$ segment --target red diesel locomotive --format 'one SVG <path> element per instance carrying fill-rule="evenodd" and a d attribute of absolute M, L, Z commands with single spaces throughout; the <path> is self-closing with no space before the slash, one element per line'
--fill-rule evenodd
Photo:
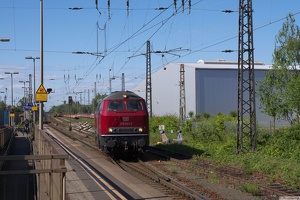
<path fill-rule="evenodd" d="M 149 120 L 147 108 L 144 99 L 132 92 L 128 91 L 116 91 L 107 96 L 103 100 L 98 106 L 95 112 L 94 118 L 95 122 L 96 142 L 97 146 L 103 151 L 107 152 L 126 151 L 137 151 L 144 150 L 149 144 Z"/>

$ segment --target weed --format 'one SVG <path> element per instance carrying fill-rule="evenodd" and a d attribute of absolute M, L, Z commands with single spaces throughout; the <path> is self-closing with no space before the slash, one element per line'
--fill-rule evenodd
<path fill-rule="evenodd" d="M 160 144 L 160 147 L 169 150 L 193 155 L 195 158 L 199 157 L 212 160 L 218 162 L 239 166 L 244 168 L 244 174 L 252 174 L 254 171 L 264 173 L 274 177 L 274 179 L 283 178 L 294 182 L 299 185 L 300 183 L 300 155 L 299 151 L 300 147 L 300 125 L 279 129 L 274 132 L 269 132 L 267 128 L 258 127 L 258 131 L 257 152 L 247 152 L 237 155 L 236 152 L 236 135 L 235 128 L 228 128 L 229 123 L 235 124 L 236 117 L 219 115 L 194 119 L 189 120 L 189 123 L 184 123 L 182 130 L 182 134 L 185 142 L 181 144 Z M 169 116 L 163 117 L 152 117 L 150 120 L 150 144 L 155 144 L 161 140 L 161 135 L 158 130 L 158 125 L 165 124 L 167 128 L 165 132 L 170 140 L 176 138 L 176 134 L 169 133 L 170 129 L 175 130 L 178 123 L 178 117 Z M 244 146 L 246 147 L 250 145 L 248 140 L 245 140 Z M 196 159 L 189 162 L 196 163 Z"/>
<path fill-rule="evenodd" d="M 241 186 L 243 190 L 244 191 L 253 195 L 254 196 L 258 196 L 260 192 L 259 187 L 255 185 L 246 183 L 247 184 L 242 184 Z"/>
<path fill-rule="evenodd" d="M 168 170 L 173 174 L 177 174 L 178 173 L 176 168 L 172 167 Z"/>
<path fill-rule="evenodd" d="M 218 182 L 218 178 L 216 174 L 214 173 L 210 173 L 208 176 L 208 180 L 212 183 L 217 183 Z"/>

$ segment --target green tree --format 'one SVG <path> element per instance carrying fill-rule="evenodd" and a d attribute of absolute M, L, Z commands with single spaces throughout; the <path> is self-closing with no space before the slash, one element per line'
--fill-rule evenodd
<path fill-rule="evenodd" d="M 279 32 L 279 33 L 276 37 L 276 42 L 273 57 L 274 65 L 277 66 L 281 66 L 286 68 L 290 68 L 291 66 L 296 72 L 296 67 L 299 66 L 300 60 L 300 35 L 299 28 L 295 23 L 295 19 L 294 19 L 292 14 L 289 14 L 286 19 L 286 23 L 283 23 L 282 28 Z"/>
<path fill-rule="evenodd" d="M 97 94 L 96 96 L 92 101 L 92 106 L 94 112 L 95 110 L 98 105 L 107 95 L 105 94 Z"/>
<path fill-rule="evenodd" d="M 283 118 L 287 120 L 292 124 L 299 121 L 297 120 L 295 121 L 294 115 L 299 116 L 300 107 L 296 101 L 295 96 L 300 96 L 300 91 L 296 84 L 299 83 L 299 73 L 297 67 L 300 63 L 300 32 L 299 27 L 295 24 L 295 20 L 292 14 L 288 14 L 286 21 L 283 25 L 281 30 L 276 38 L 276 43 L 278 44 L 274 50 L 273 58 L 275 66 L 280 66 L 281 70 L 287 78 L 282 83 L 282 102 L 285 102 L 281 106 L 281 110 L 280 114 Z"/>
<path fill-rule="evenodd" d="M 283 23 L 282 28 L 279 32 L 275 39 L 275 47 L 273 55 L 273 61 L 274 63 L 271 70 L 267 71 L 265 75 L 264 80 L 258 83 L 258 94 L 260 97 L 260 105 L 263 109 L 266 114 L 273 117 L 274 125 L 275 129 L 275 122 L 276 118 L 283 119 L 289 121 L 291 125 L 295 122 L 294 118 L 294 114 L 299 112 L 300 104 L 299 106 L 295 104 L 295 95 L 300 95 L 300 89 L 298 92 L 297 87 L 294 87 L 297 82 L 296 79 L 298 79 L 298 72 L 296 68 L 300 62 L 300 34 L 299 27 L 295 24 L 295 20 L 292 14 L 289 14 L 286 19 L 286 23 Z"/>
<path fill-rule="evenodd" d="M 260 97 L 260 105 L 264 112 L 265 113 L 270 116 L 273 117 L 273 122 L 274 128 L 275 130 L 275 124 L 276 118 L 284 118 L 285 120 L 284 114 L 288 112 L 287 107 L 288 109 L 288 106 L 284 100 L 283 96 L 287 84 L 290 80 L 289 70 L 273 65 L 271 70 L 267 71 L 265 74 L 264 79 L 263 81 L 259 81 L 259 85 L 257 93 Z"/>
<path fill-rule="evenodd" d="M 63 104 L 56 106 L 54 106 L 48 111 L 52 114 L 58 113 L 67 114 L 82 114 L 80 113 L 88 114 L 93 114 L 99 102 L 100 102 L 108 95 L 104 94 L 99 94 L 95 97 L 97 98 L 92 99 L 92 105 L 82 105 L 77 101 L 72 103 L 72 105 L 67 104 L 66 102 Z"/>
<path fill-rule="evenodd" d="M 7 105 L 2 101 L 0 101 L 0 110 L 3 111 L 7 109 Z"/>
<path fill-rule="evenodd" d="M 296 116 L 297 117 L 293 118 L 293 123 L 299 123 L 300 109 L 300 103 L 299 99 L 300 89 L 300 79 L 298 78 L 294 78 L 288 83 L 286 92 L 285 93 L 287 101 L 287 102 L 290 106 L 294 114 L 295 112 Z"/>

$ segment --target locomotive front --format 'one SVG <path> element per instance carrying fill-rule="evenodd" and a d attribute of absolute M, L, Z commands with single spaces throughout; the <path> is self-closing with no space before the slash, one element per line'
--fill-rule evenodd
<path fill-rule="evenodd" d="M 99 148 L 107 152 L 120 151 L 131 151 L 144 150 L 149 144 L 149 120 L 148 113 L 144 99 L 132 92 L 126 91 L 127 92 L 121 91 L 123 92 L 114 92 L 105 98 L 102 102 L 98 108 L 96 112 L 97 117 L 95 117 L 96 136 L 96 140 Z"/>

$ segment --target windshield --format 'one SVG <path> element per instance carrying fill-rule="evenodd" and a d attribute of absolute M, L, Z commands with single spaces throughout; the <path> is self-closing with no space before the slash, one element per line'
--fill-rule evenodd
<path fill-rule="evenodd" d="M 113 101 L 111 102 L 109 102 L 108 106 L 108 110 L 113 111 L 120 111 L 124 109 L 123 102 Z"/>
<path fill-rule="evenodd" d="M 123 111 L 124 109 L 124 104 L 126 108 L 126 110 L 131 111 L 139 111 L 143 110 L 143 105 L 141 101 L 131 100 L 127 101 L 112 101 L 108 103 L 108 110 L 111 111 Z"/>
<path fill-rule="evenodd" d="M 141 102 L 139 101 L 127 101 L 126 105 L 126 109 L 128 110 L 132 110 L 136 111 L 139 110 L 143 110 L 143 107 Z"/>

